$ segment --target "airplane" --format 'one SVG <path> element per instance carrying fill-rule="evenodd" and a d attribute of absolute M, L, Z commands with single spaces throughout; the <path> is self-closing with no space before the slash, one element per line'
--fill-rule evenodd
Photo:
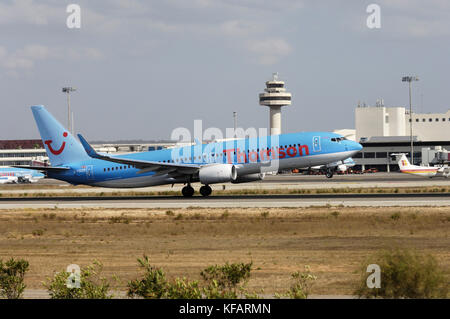
<path fill-rule="evenodd" d="M 45 175 L 35 170 L 33 170 L 22 168 L 2 167 L 4 168 L 0 168 L 0 184 L 15 183 L 34 183 L 41 179 L 45 177 Z"/>
<path fill-rule="evenodd" d="M 344 160 L 333 162 L 325 165 L 309 167 L 306 171 L 324 171 L 327 178 L 331 178 L 333 177 L 335 172 L 337 171 L 341 172 L 345 172 L 351 167 L 355 166 L 356 164 L 352 158 L 351 157 Z"/>
<path fill-rule="evenodd" d="M 435 167 L 428 166 L 424 166 L 412 165 L 407 158 L 405 153 L 399 153 L 395 154 L 390 154 L 398 157 L 398 163 L 401 173 L 407 173 L 420 176 L 429 177 L 431 178 L 437 176 L 442 176 L 446 178 L 450 175 L 450 171 L 449 167 L 445 166 L 433 166 Z"/>
<path fill-rule="evenodd" d="M 131 188 L 180 183 L 185 185 L 182 189 L 182 196 L 193 197 L 195 190 L 190 184 L 197 181 L 204 185 L 199 190 L 202 196 L 208 196 L 212 193 L 211 184 L 228 182 L 241 183 L 262 180 L 266 171 L 273 171 L 273 167 L 284 169 L 322 165 L 332 162 L 343 160 L 357 153 L 363 147 L 358 143 L 348 140 L 337 133 L 325 132 L 310 132 L 283 134 L 266 137 L 239 139 L 206 144 L 200 144 L 146 152 L 140 152 L 114 156 L 103 153 L 97 153 L 81 134 L 78 134 L 79 142 L 41 105 L 31 106 L 36 123 L 52 166 L 42 167 L 27 167 L 45 172 L 48 177 L 68 182 L 74 185 L 82 184 L 94 186 L 118 188 Z"/>

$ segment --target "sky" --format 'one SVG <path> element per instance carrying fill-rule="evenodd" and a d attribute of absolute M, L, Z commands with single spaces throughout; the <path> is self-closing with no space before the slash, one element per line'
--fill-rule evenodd
<path fill-rule="evenodd" d="M 89 140 L 150 140 L 169 139 L 174 128 L 181 127 L 193 129 L 194 120 L 203 119 L 203 128 L 216 127 L 223 129 L 233 126 L 233 111 L 237 112 L 238 126 L 261 128 L 269 125 L 269 109 L 258 104 L 258 97 L 275 71 L 292 94 L 292 105 L 282 108 L 282 132 L 295 132 L 354 128 L 354 109 L 360 103 L 375 105 L 377 99 L 383 98 L 386 106 L 409 106 L 408 85 L 400 80 L 404 75 L 418 75 L 419 81 L 413 83 L 413 107 L 416 112 L 444 112 L 449 109 L 450 33 L 450 0 L 311 1 L 301 0 L 166 0 L 162 1 L 118 0 L 40 0 L 1 0 L 0 5 L 0 78 L 1 114 L 0 139 L 40 138 L 30 110 L 31 105 L 43 105 L 63 123 L 67 124 L 67 99 L 60 89 L 66 85 L 78 88 L 71 96 L 75 131 L 82 134 Z M 67 28 L 68 4 L 80 5 L 81 28 Z M 372 13 L 365 10 L 372 3 L 380 7 L 380 28 L 369 28 L 366 21 Z"/>

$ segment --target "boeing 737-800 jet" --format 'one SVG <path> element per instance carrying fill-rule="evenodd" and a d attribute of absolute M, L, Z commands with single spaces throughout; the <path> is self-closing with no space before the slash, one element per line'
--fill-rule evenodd
<path fill-rule="evenodd" d="M 81 135 L 78 135 L 81 144 L 42 106 L 31 106 L 32 111 L 52 166 L 48 167 L 27 167 L 38 170 L 45 171 L 48 177 L 68 182 L 75 185 L 80 184 L 105 187 L 122 188 L 142 187 L 167 184 L 183 183 L 182 195 L 189 197 L 195 193 L 191 183 L 198 182 L 204 185 L 199 190 L 204 197 L 210 195 L 212 191 L 210 185 L 216 183 L 241 183 L 262 180 L 265 171 L 322 165 L 343 160 L 357 153 L 362 148 L 360 144 L 346 139 L 340 135 L 328 132 L 313 132 L 284 134 L 265 137 L 238 139 L 218 143 L 200 144 L 169 149 L 113 156 L 96 152 Z"/>

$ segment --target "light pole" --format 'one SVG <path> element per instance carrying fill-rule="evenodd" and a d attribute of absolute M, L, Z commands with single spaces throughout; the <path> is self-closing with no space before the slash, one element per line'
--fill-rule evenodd
<path fill-rule="evenodd" d="M 237 122 L 237 112 L 233 112 L 234 126 L 234 133 L 236 136 Z"/>
<path fill-rule="evenodd" d="M 418 81 L 419 79 L 418 77 L 414 76 L 405 76 L 403 77 L 402 78 L 402 82 L 408 82 L 409 84 L 409 95 L 410 115 L 410 133 L 411 153 L 411 164 L 415 165 L 414 164 L 414 160 L 413 141 L 413 128 L 412 130 L 413 125 L 412 112 L 411 92 L 411 82 L 414 81 Z"/>
<path fill-rule="evenodd" d="M 73 129 L 71 125 L 71 119 L 70 102 L 70 92 L 72 92 L 76 91 L 76 88 L 70 87 L 63 87 L 62 90 L 62 92 L 67 94 L 68 108 L 68 129 L 71 134 L 73 134 Z"/>

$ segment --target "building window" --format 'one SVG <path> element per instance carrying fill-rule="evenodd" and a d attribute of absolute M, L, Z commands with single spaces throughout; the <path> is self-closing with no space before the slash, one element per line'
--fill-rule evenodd
<path fill-rule="evenodd" d="M 422 120 L 422 122 L 425 122 L 426 121 L 424 117 Z"/>
<path fill-rule="evenodd" d="M 411 119 L 407 120 L 411 123 Z"/>
<path fill-rule="evenodd" d="M 446 118 L 442 118 L 442 121 L 445 122 L 446 120 Z"/>
<path fill-rule="evenodd" d="M 416 119 L 416 122 L 419 122 L 419 119 Z"/>
<path fill-rule="evenodd" d="M 364 158 L 375 158 L 375 153 L 373 152 L 365 152 L 364 154 Z"/>
<path fill-rule="evenodd" d="M 376 158 L 387 158 L 387 152 L 376 152 Z"/>
<path fill-rule="evenodd" d="M 430 117 L 429 122 L 432 122 L 432 119 Z"/>
<path fill-rule="evenodd" d="M 437 122 L 440 120 L 437 118 L 434 120 Z"/>

